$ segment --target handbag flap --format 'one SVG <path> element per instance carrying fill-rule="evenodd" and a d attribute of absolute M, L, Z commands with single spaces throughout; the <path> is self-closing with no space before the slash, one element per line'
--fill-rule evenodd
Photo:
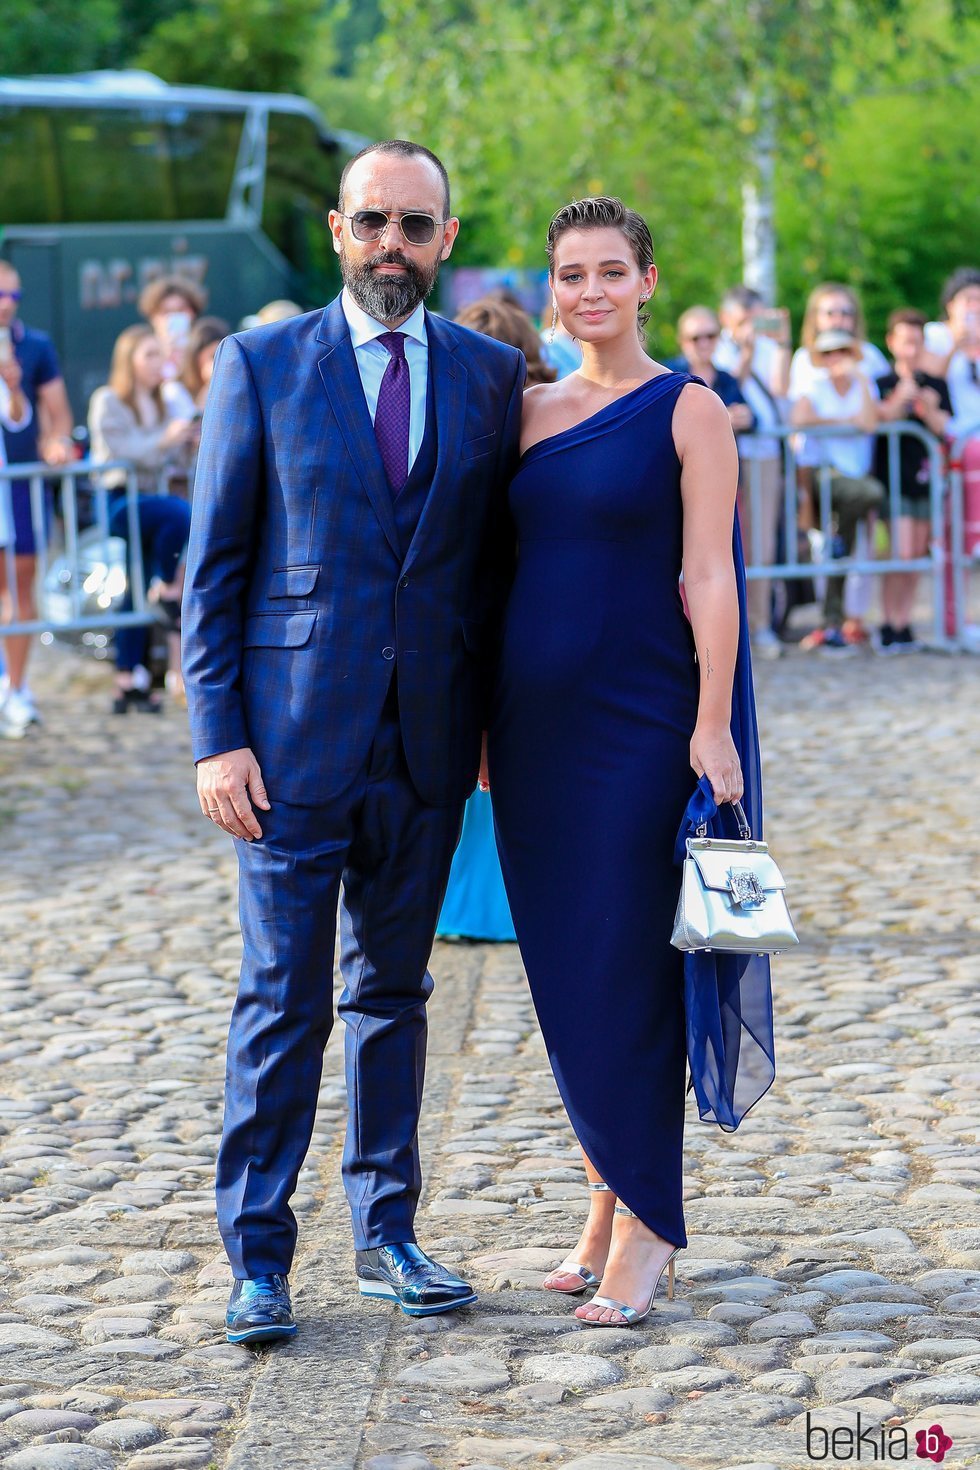
<path fill-rule="evenodd" d="M 752 873 L 763 891 L 781 890 L 785 888 L 785 880 L 765 844 L 751 844 L 735 840 L 701 839 L 689 839 L 687 845 L 690 858 L 695 862 L 702 882 L 706 888 L 727 892 L 731 890 L 731 873 Z"/>

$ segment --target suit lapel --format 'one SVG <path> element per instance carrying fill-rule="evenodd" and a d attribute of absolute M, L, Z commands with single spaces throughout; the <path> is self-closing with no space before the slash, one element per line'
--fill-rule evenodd
<path fill-rule="evenodd" d="M 338 298 L 323 311 L 316 339 L 326 348 L 316 365 L 331 407 L 345 440 L 348 451 L 392 550 L 401 560 L 400 545 L 390 491 L 364 395 L 348 325 Z"/>
<path fill-rule="evenodd" d="M 430 528 L 438 519 L 441 500 L 452 488 L 458 473 L 464 425 L 468 374 L 456 354 L 457 340 L 444 322 L 427 311 L 426 326 L 429 354 L 429 372 L 432 376 L 436 414 L 437 444 L 437 463 L 431 486 L 403 564 L 406 570 L 417 556 L 419 546 Z"/>

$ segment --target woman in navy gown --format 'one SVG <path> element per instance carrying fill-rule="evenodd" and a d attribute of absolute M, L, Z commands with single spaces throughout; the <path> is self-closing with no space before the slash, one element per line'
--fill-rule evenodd
<path fill-rule="evenodd" d="M 687 1241 L 681 1200 L 686 1056 L 690 1051 L 700 1113 L 731 1129 L 772 1080 L 768 962 L 699 968 L 669 944 L 680 881 L 674 845 L 692 797 L 713 817 L 718 805 L 742 798 L 759 836 L 758 748 L 744 622 L 744 573 L 734 511 L 739 465 L 727 409 L 697 378 L 665 369 L 646 355 L 637 321 L 658 279 L 648 227 L 617 199 L 581 200 L 560 210 L 549 228 L 548 253 L 556 316 L 584 350 L 579 372 L 526 393 L 521 460 L 509 494 L 518 542 L 517 570 L 507 607 L 489 751 L 489 771 L 503 871 L 521 951 L 556 1081 L 582 1149 L 591 1190 L 589 1218 L 574 1253 L 544 1282 L 552 1290 L 574 1292 L 601 1281 L 601 1294 L 575 1312 L 591 1325 L 624 1325 L 645 1316 L 667 1263 Z M 682 566 L 689 621 L 678 588 Z"/>

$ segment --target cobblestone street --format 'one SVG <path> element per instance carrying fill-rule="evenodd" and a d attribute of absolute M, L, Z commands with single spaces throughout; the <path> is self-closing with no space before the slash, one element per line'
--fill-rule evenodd
<path fill-rule="evenodd" d="M 829 663 L 797 654 L 756 670 L 767 777 L 768 838 L 786 875 L 802 947 L 774 961 L 777 1083 L 734 1135 L 700 1122 L 690 1100 L 686 1140 L 687 1249 L 678 1259 L 676 1295 L 638 1328 L 585 1331 L 570 1316 L 576 1301 L 540 1291 L 540 1279 L 575 1241 L 587 1208 L 583 1175 L 538 1036 L 516 946 L 436 945 L 422 1147 L 426 1181 L 418 1238 L 435 1256 L 472 1274 L 481 1302 L 465 1312 L 417 1320 L 358 1298 L 338 1161 L 346 1111 L 340 1032 L 329 1043 L 314 1144 L 299 1185 L 300 1252 L 292 1278 L 300 1332 L 293 1343 L 253 1353 L 223 1341 L 229 1274 L 214 1224 L 212 1187 L 228 1022 L 239 964 L 233 844 L 200 818 L 183 712 L 111 718 L 108 670 L 52 648 L 37 657 L 35 686 L 47 724 L 29 740 L 0 747 L 0 1458 L 4 1470 L 497 1470 L 528 1464 L 591 1470 L 786 1470 L 821 1460 L 917 1460 L 915 1432 L 939 1423 L 952 1441 L 945 1467 L 980 1462 L 980 823 L 980 663 L 933 654 Z"/>

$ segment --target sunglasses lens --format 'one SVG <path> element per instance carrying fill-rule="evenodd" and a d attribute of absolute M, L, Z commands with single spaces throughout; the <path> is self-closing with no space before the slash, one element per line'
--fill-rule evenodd
<path fill-rule="evenodd" d="M 387 215 L 379 211 L 358 211 L 351 218 L 352 231 L 356 239 L 364 241 L 373 241 L 379 239 L 386 229 L 388 222 Z"/>
<path fill-rule="evenodd" d="M 435 222 L 429 215 L 408 213 L 402 216 L 400 223 L 402 234 L 408 243 L 416 245 L 430 244 L 435 232 Z"/>

